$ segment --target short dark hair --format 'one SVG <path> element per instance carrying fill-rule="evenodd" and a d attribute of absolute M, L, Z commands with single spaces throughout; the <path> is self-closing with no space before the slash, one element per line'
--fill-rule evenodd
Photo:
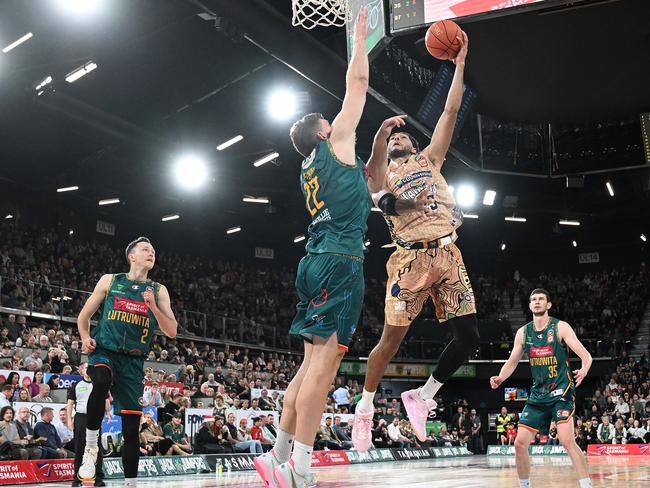
<path fill-rule="evenodd" d="M 49 412 L 53 412 L 53 408 L 49 407 L 43 407 L 41 410 L 41 416 L 45 413 Z"/>
<path fill-rule="evenodd" d="M 325 119 L 321 113 L 311 113 L 304 116 L 293 124 L 290 130 L 290 137 L 296 151 L 306 158 L 318 144 L 319 140 L 317 133 L 320 126 L 320 120 Z"/>
<path fill-rule="evenodd" d="M 551 298 L 550 293 L 546 290 L 542 288 L 535 288 L 531 293 L 529 298 L 536 294 L 543 294 L 545 295 L 548 302 L 551 302 Z"/>
<path fill-rule="evenodd" d="M 7 384 L 3 386 L 1 391 L 3 392 L 6 391 L 12 391 L 15 389 L 9 384 Z"/>
<path fill-rule="evenodd" d="M 128 263 L 129 259 L 129 256 L 132 252 L 136 245 L 142 242 L 146 243 L 151 244 L 151 242 L 149 238 L 141 236 L 136 239 L 128 244 L 125 251 L 125 256 Z"/>

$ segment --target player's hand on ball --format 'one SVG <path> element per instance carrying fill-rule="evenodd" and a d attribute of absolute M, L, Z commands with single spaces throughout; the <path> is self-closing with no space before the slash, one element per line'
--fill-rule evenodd
<path fill-rule="evenodd" d="M 142 295 L 145 303 L 148 307 L 152 308 L 156 305 L 154 292 L 150 290 L 148 290 L 142 293 Z"/>
<path fill-rule="evenodd" d="M 368 12 L 365 6 L 359 10 L 355 25 L 354 38 L 355 42 L 365 42 L 366 37 L 368 28 Z"/>
<path fill-rule="evenodd" d="M 575 384 L 576 387 L 580 386 L 580 385 L 586 376 L 588 372 L 589 371 L 582 369 L 578 369 L 580 370 L 575 370 L 573 371 L 575 379 L 576 385 Z"/>
<path fill-rule="evenodd" d="M 464 66 L 465 60 L 468 50 L 468 43 L 469 43 L 467 34 L 463 31 L 461 31 L 461 35 L 457 38 L 461 46 L 461 47 L 457 55 L 453 60 L 456 65 L 460 64 Z"/>
<path fill-rule="evenodd" d="M 497 388 L 503 383 L 503 379 L 499 376 L 492 376 L 490 379 L 490 384 L 492 389 L 496 389 Z"/>
<path fill-rule="evenodd" d="M 96 344 L 95 340 L 91 338 L 87 338 L 82 341 L 82 352 L 87 353 L 93 352 L 96 348 Z"/>

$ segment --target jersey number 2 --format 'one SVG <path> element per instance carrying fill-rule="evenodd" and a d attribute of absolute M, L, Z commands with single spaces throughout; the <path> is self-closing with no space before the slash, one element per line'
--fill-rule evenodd
<path fill-rule="evenodd" d="M 307 194 L 306 201 L 306 205 L 309 212 L 312 217 L 324 206 L 324 202 L 318 200 L 317 195 L 319 189 L 318 176 L 314 176 L 313 178 L 304 183 L 304 187 Z M 312 208 L 310 200 L 312 199 L 314 207 Z"/>

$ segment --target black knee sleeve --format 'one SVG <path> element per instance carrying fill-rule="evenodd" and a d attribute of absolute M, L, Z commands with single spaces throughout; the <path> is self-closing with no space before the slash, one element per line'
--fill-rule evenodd
<path fill-rule="evenodd" d="M 87 428 L 91 430 L 99 430 L 105 411 L 105 402 L 109 392 L 112 382 L 112 375 L 111 371 L 108 367 L 100 366 L 95 366 L 89 369 L 89 375 L 92 381 L 93 388 L 88 400 L 87 411 Z"/>
<path fill-rule="evenodd" d="M 125 478 L 136 478 L 138 473 L 138 466 L 140 454 L 139 430 L 140 424 L 140 416 L 133 414 L 122 414 L 122 433 L 124 437 L 124 444 L 122 450 L 122 458 Z"/>
<path fill-rule="evenodd" d="M 435 379 L 441 382 L 446 382 L 457 369 L 475 352 L 479 345 L 479 336 L 477 319 L 475 314 L 471 314 L 451 319 L 447 322 L 452 328 L 453 338 L 441 354 L 437 365 L 432 375 Z"/>

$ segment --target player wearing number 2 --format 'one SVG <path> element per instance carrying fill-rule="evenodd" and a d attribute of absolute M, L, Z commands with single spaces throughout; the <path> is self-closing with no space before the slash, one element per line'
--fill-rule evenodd
<path fill-rule="evenodd" d="M 296 316 L 291 327 L 291 334 L 304 340 L 305 353 L 302 365 L 286 391 L 280 425 L 273 451 L 254 459 L 256 468 L 267 487 L 300 488 L 314 486 L 315 480 L 310 470 L 312 451 L 316 433 L 320 425 L 328 391 L 354 333 L 362 308 L 364 289 L 363 261 L 364 257 L 363 239 L 367 228 L 366 222 L 371 206 L 363 162 L 355 155 L 355 132 L 364 108 L 369 79 L 369 69 L 365 43 L 367 28 L 367 11 L 363 7 L 356 20 L 353 50 L 346 78 L 347 87 L 341 110 L 330 125 L 321 114 L 309 114 L 295 123 L 289 132 L 295 148 L 304 158 L 300 170 L 300 183 L 311 220 L 305 256 L 299 264 L 295 283 L 299 297 Z"/>
<path fill-rule="evenodd" d="M 533 314 L 533 321 L 524 326 L 517 331 L 512 353 L 498 375 L 490 379 L 491 388 L 496 389 L 513 373 L 524 353 L 528 355 L 533 378 L 533 384 L 530 396 L 520 416 L 518 433 L 515 441 L 516 465 L 521 488 L 530 488 L 530 463 L 528 448 L 539 431 L 548 431 L 551 420 L 556 422 L 559 441 L 565 448 L 577 472 L 581 488 L 591 487 L 586 460 L 575 440 L 573 417 L 575 409 L 575 387 L 579 386 L 587 374 L 592 364 L 591 356 L 578 339 L 568 323 L 549 316 L 549 311 L 552 305 L 549 293 L 543 289 L 534 289 L 530 296 L 529 308 Z M 569 349 L 575 352 L 582 361 L 581 369 L 574 371 L 575 385 L 571 373 L 569 362 Z"/>
<path fill-rule="evenodd" d="M 95 464 L 98 452 L 98 433 L 103 417 L 106 399 L 110 390 L 113 396 L 115 413 L 121 415 L 124 444 L 122 455 L 126 486 L 134 486 L 138 470 L 139 452 L 139 428 L 142 405 L 144 370 L 144 359 L 149 352 L 154 332 L 158 327 L 167 337 L 176 337 L 177 325 L 170 304 L 169 293 L 164 286 L 147 278 L 155 262 L 155 251 L 149 239 L 141 237 L 128 244 L 125 255 L 131 267 L 128 273 L 102 276 L 78 317 L 78 327 L 83 344 L 83 350 L 88 353 L 89 368 L 88 372 L 93 384 L 92 392 L 88 400 L 87 409 L 86 447 L 78 476 L 81 481 L 95 479 Z M 97 326 L 90 335 L 90 319 L 102 305 L 102 311 Z"/>

